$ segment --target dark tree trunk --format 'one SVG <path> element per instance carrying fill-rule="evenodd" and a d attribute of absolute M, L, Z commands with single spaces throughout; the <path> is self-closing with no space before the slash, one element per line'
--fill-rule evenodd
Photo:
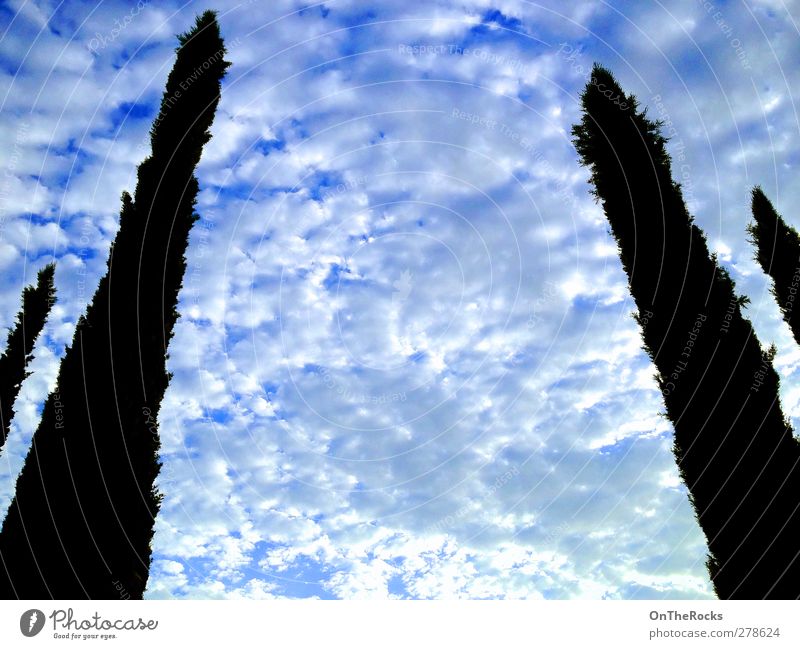
<path fill-rule="evenodd" d="M 708 568 L 719 598 L 797 598 L 800 594 L 800 515 L 799 446 L 782 412 L 778 396 L 778 377 L 771 364 L 772 352 L 763 352 L 749 321 L 740 312 L 745 300 L 736 296 L 732 279 L 709 252 L 704 236 L 687 212 L 679 185 L 672 181 L 670 161 L 658 123 L 647 119 L 633 96 L 626 96 L 610 72 L 596 65 L 582 97 L 583 119 L 572 131 L 583 163 L 590 168 L 594 192 L 604 207 L 636 305 L 645 347 L 656 366 L 667 414 L 675 430 L 674 454 L 709 547 Z"/>
<path fill-rule="evenodd" d="M 169 378 L 165 368 L 166 351 L 177 315 L 176 304 L 185 268 L 185 252 L 191 227 L 197 217 L 193 210 L 198 187 L 194 172 L 209 134 L 219 97 L 221 80 L 229 63 L 224 60 L 225 50 L 214 12 L 205 12 L 189 32 L 179 37 L 176 61 L 168 79 L 159 114 L 151 130 L 152 155 L 139 166 L 135 198 L 123 193 L 120 227 L 111 250 L 107 270 L 61 364 L 57 387 L 47 401 L 0 537 L 0 554 L 7 574 L 0 595 L 24 598 L 118 598 L 121 591 L 133 598 L 141 598 L 148 579 L 154 521 L 161 497 L 153 484 L 159 472 L 157 415 Z"/>
<path fill-rule="evenodd" d="M 794 312 L 800 309 L 800 236 L 795 229 L 787 224 L 775 210 L 773 206 L 760 187 L 755 187 L 752 194 L 752 213 L 755 220 L 748 228 L 756 249 L 756 260 L 773 281 L 772 292 L 779 306 L 785 321 L 791 329 L 796 342 L 800 343 L 800 317 Z"/>
<path fill-rule="evenodd" d="M 22 309 L 18 314 L 14 327 L 10 330 L 4 354 L 0 358 L 0 447 L 4 444 L 9 434 L 10 424 L 14 412 L 13 407 L 23 381 L 28 375 L 26 368 L 31 356 L 32 348 L 44 325 L 50 310 L 55 301 L 54 276 L 54 264 L 49 264 L 38 273 L 36 287 L 30 285 L 24 289 L 22 295 Z"/>

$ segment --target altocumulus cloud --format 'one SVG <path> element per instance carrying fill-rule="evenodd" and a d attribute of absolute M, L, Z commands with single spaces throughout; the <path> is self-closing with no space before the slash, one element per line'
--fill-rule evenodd
<path fill-rule="evenodd" d="M 233 63 L 198 176 L 202 189 L 169 365 L 174 375 L 161 412 L 164 501 L 155 538 L 148 597 L 539 598 L 710 598 L 703 542 L 671 455 L 671 433 L 631 313 L 633 306 L 602 212 L 593 202 L 568 134 L 578 115 L 577 99 L 593 60 L 603 61 L 672 130 L 671 151 L 698 222 L 744 292 L 754 298 L 750 313 L 762 340 L 777 342 L 787 411 L 798 414 L 800 392 L 792 383 L 800 359 L 753 262 L 744 233 L 748 186 L 760 182 L 781 208 L 797 204 L 798 190 L 789 183 L 799 158 L 792 88 L 799 87 L 795 20 L 779 2 L 709 10 L 703 2 L 619 3 L 438 2 L 430 6 L 336 1 L 310 6 L 292 2 L 215 4 Z M 0 10 L 9 27 L 0 43 L 3 130 L 0 316 L 9 325 L 21 288 L 44 262 L 56 258 L 59 300 L 37 352 L 0 468 L 4 512 L 45 395 L 55 381 L 58 359 L 104 268 L 122 189 L 129 190 L 171 61 L 174 35 L 190 23 L 197 7 L 171 3 L 102 3 L 96 7 L 15 2 Z"/>

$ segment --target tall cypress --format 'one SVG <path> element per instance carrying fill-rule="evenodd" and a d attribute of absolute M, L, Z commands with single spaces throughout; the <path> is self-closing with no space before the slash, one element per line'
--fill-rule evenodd
<path fill-rule="evenodd" d="M 800 594 L 800 510 L 800 447 L 779 406 L 778 377 L 772 366 L 772 351 L 763 351 L 741 308 L 746 301 L 735 294 L 733 281 L 709 252 L 705 237 L 687 211 L 679 184 L 672 181 L 670 160 L 657 122 L 648 119 L 633 96 L 626 96 L 610 72 L 596 65 L 581 97 L 583 117 L 573 128 L 574 141 L 583 164 L 591 169 L 591 183 L 610 224 L 637 308 L 644 346 L 657 368 L 657 379 L 674 432 L 674 455 L 709 548 L 707 567 L 719 598 L 797 598 Z"/>
<path fill-rule="evenodd" d="M 752 192 L 752 213 L 754 221 L 747 227 L 756 248 L 756 260 L 762 268 L 772 279 L 772 293 L 778 303 L 784 319 L 791 329 L 796 341 L 800 344 L 800 316 L 795 316 L 795 311 L 800 309 L 800 236 L 796 230 L 787 224 L 777 212 L 760 187 L 755 187 Z"/>
<path fill-rule="evenodd" d="M 5 351 L 0 358 L 0 447 L 4 444 L 9 434 L 10 424 L 14 412 L 13 407 L 23 381 L 29 374 L 25 368 L 32 357 L 31 353 L 33 346 L 43 327 L 50 310 L 55 301 L 54 274 L 55 264 L 49 264 L 39 271 L 36 286 L 27 286 L 22 292 L 22 310 L 18 313 L 14 326 L 9 333 Z"/>
<path fill-rule="evenodd" d="M 178 37 L 177 58 L 168 78 L 159 113 L 150 132 L 152 154 L 139 165 L 135 196 L 123 193 L 119 229 L 111 249 L 107 269 L 63 359 L 55 392 L 49 396 L 0 535 L 0 554 L 6 574 L 0 595 L 23 598 L 141 598 L 148 578 L 154 521 L 161 497 L 153 485 L 160 469 L 157 413 L 170 376 L 165 370 L 166 351 L 177 315 L 176 304 L 185 269 L 185 252 L 192 223 L 198 218 L 194 211 L 198 186 L 194 173 L 213 120 L 226 68 L 225 50 L 214 12 L 204 12 L 190 31 Z"/>

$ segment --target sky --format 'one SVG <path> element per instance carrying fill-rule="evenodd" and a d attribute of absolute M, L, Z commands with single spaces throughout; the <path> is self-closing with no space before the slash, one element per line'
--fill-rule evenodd
<path fill-rule="evenodd" d="M 570 127 L 580 118 L 579 97 L 594 61 L 604 64 L 662 126 L 691 213 L 750 305 L 747 310 L 762 344 L 776 343 L 783 411 L 800 426 L 800 357 L 747 240 L 750 188 L 759 183 L 788 221 L 799 227 L 800 119 L 794 97 L 800 87 L 799 6 L 795 1 L 529 2 L 523 0 L 267 2 L 67 2 L 8 0 L 0 11 L 0 327 L 11 326 L 23 287 L 45 263 L 56 260 L 57 303 L 39 341 L 0 462 L 0 516 L 4 516 L 44 400 L 55 383 L 60 357 L 104 270 L 124 189 L 132 192 L 180 33 L 205 9 L 215 9 L 231 62 L 212 131 L 196 173 L 201 187 L 168 367 L 173 375 L 159 414 L 163 465 L 158 484 L 165 497 L 156 525 L 147 598 L 606 599 L 712 598 L 705 545 L 672 456 L 672 433 L 640 335 L 616 248 L 571 141 Z"/>

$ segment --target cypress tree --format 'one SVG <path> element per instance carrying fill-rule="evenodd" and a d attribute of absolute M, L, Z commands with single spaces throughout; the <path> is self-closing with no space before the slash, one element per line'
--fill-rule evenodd
<path fill-rule="evenodd" d="M 756 248 L 756 259 L 766 274 L 772 278 L 772 293 L 778 304 L 784 319 L 792 331 L 795 340 L 800 344 L 800 317 L 795 317 L 795 308 L 800 309 L 800 245 L 800 236 L 796 230 L 787 224 L 777 212 L 760 187 L 755 187 L 752 192 L 752 213 L 754 221 L 748 226 L 748 231 L 752 237 L 751 241 Z"/>
<path fill-rule="evenodd" d="M 582 97 L 583 119 L 573 127 L 574 142 L 583 164 L 590 168 L 594 194 L 604 207 L 637 308 L 644 346 L 655 365 L 668 416 L 674 428 L 674 455 L 709 548 L 707 567 L 719 598 L 797 598 L 800 594 L 800 545 L 800 485 L 798 480 L 800 447 L 780 408 L 777 375 L 771 364 L 773 350 L 763 351 L 748 320 L 741 313 L 746 300 L 735 295 L 733 281 L 708 250 L 705 236 L 689 216 L 679 184 L 674 182 L 660 122 L 649 120 L 632 95 L 626 96 L 610 72 L 596 64 Z"/>
<path fill-rule="evenodd" d="M 169 378 L 165 368 L 166 351 L 177 315 L 176 304 L 185 268 L 185 255 L 190 229 L 197 216 L 194 211 L 198 186 L 194 173 L 213 120 L 226 68 L 225 50 L 214 12 L 204 12 L 190 31 L 178 37 L 177 58 L 168 78 L 159 113 L 150 131 L 152 154 L 139 165 L 135 197 L 123 192 L 119 229 L 111 248 L 107 269 L 61 363 L 57 387 L 47 401 L 0 535 L 0 555 L 7 575 L 0 594 L 22 598 L 141 598 L 148 578 L 154 521 L 161 497 L 153 485 L 160 469 L 157 415 Z"/>
<path fill-rule="evenodd" d="M 13 406 L 23 381 L 29 374 L 25 368 L 32 357 L 31 352 L 34 344 L 43 327 L 48 314 L 55 301 L 54 276 L 55 264 L 49 264 L 39 271 L 36 286 L 27 286 L 22 292 L 22 310 L 18 313 L 14 327 L 9 332 L 5 351 L 0 358 L 0 448 L 4 444 L 8 436 L 13 412 Z"/>

